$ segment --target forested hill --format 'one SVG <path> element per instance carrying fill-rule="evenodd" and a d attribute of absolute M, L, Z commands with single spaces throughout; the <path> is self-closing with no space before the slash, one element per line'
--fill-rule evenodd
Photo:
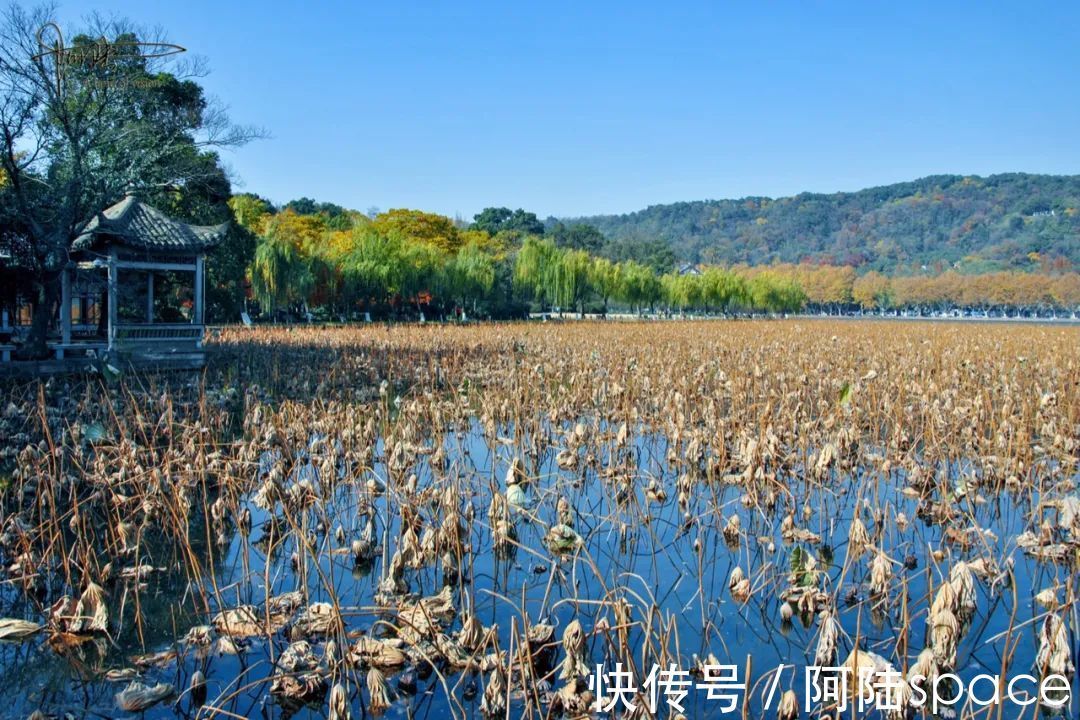
<path fill-rule="evenodd" d="M 1052 176 L 1015 173 L 985 177 L 944 175 L 858 191 L 829 194 L 808 193 L 777 199 L 750 197 L 738 200 L 713 200 L 657 205 L 629 214 L 581 218 L 571 221 L 594 225 L 614 243 L 659 239 L 667 242 L 680 260 L 705 263 L 752 263 L 817 261 L 900 273 L 926 266 L 942 269 L 949 265 L 972 273 L 997 269 L 1029 269 L 1080 265 L 1080 176 Z"/>

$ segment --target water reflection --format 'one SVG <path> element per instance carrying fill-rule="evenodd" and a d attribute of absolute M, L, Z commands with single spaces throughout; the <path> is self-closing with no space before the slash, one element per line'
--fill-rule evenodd
<path fill-rule="evenodd" d="M 693 670 L 709 657 L 744 667 L 749 656 L 758 675 L 785 664 L 784 686 L 805 697 L 803 667 L 814 663 L 822 610 L 834 610 L 842 643 L 910 664 L 930 641 L 926 613 L 954 558 L 981 556 L 1003 564 L 977 583 L 975 607 L 956 652 L 956 674 L 965 681 L 980 673 L 1001 673 L 1005 653 L 1015 652 L 1009 674 L 1031 670 L 1037 645 L 1034 594 L 1065 577 L 1059 569 L 1013 550 L 1031 512 L 1024 495 L 999 494 L 967 506 L 969 533 L 937 521 L 943 508 L 903 493 L 903 476 L 821 487 L 789 476 L 763 496 L 725 479 L 694 485 L 695 493 L 681 498 L 682 478 L 667 460 L 672 449 L 662 435 L 642 435 L 605 457 L 573 457 L 524 437 L 501 443 L 475 425 L 449 433 L 419 453 L 420 461 L 402 473 L 381 443 L 374 450 L 373 468 L 358 482 L 341 482 L 355 474 L 338 453 L 324 453 L 326 436 L 313 432 L 306 449 L 289 459 L 277 448 L 258 456 L 254 470 L 261 479 L 274 477 L 286 502 L 253 494 L 241 499 L 239 521 L 198 514 L 187 530 L 191 557 L 179 558 L 176 544 L 162 534 L 144 537 L 135 557 L 156 569 L 141 580 L 115 578 L 107 588 L 119 630 L 114 637 L 0 645 L 5 684 L 22 690 L 11 711 L 18 716 L 39 708 L 82 715 L 115 713 L 114 697 L 136 673 L 147 683 L 169 682 L 177 694 L 146 712 L 147 717 L 194 716 L 201 699 L 228 716 L 322 717 L 330 683 L 316 672 L 295 674 L 318 684 L 292 693 L 298 700 L 283 700 L 271 687 L 302 681 L 279 672 L 292 640 L 308 638 L 312 657 L 295 661 L 306 670 L 325 666 L 331 632 L 300 632 L 294 613 L 283 620 L 272 638 L 189 634 L 221 612 L 250 605 L 263 613 L 272 599 L 301 590 L 300 606 L 324 602 L 338 607 L 346 638 L 383 637 L 400 622 L 396 609 L 386 607 L 387 578 L 401 575 L 390 596 L 433 598 L 447 585 L 455 591 L 453 605 L 492 629 L 501 652 L 525 637 L 534 697 L 509 692 L 511 716 L 536 699 L 552 703 L 562 657 L 558 639 L 575 622 L 584 628 L 583 659 L 613 667 L 623 649 L 662 644 L 682 668 Z M 476 668 L 460 670 L 441 660 L 410 663 L 385 673 L 391 716 L 423 717 L 449 712 L 479 717 L 486 677 Z M 463 555 L 391 569 L 392 552 L 414 524 L 429 528 L 440 523 L 438 497 L 451 485 L 460 499 Z M 867 566 L 850 561 L 859 526 L 873 528 L 887 580 L 884 595 Z M 357 711 L 372 702 L 363 671 L 346 677 L 344 689 Z M 0 591 L 8 616 L 22 616 L 26 595 L 9 586 Z M 719 718 L 719 707 L 692 693 L 686 715 Z M 493 493 L 509 504 L 506 527 L 489 519 Z M 563 552 L 552 552 L 551 527 L 565 527 L 573 534 Z M 798 518 L 772 511 L 780 491 L 800 513 Z M 457 633 L 464 617 L 458 612 L 441 630 Z M 506 494 L 506 476 L 530 479 Z M 39 601 L 48 604 L 62 589 L 45 587 Z M 959 479 L 971 469 L 960 463 L 946 471 Z M 756 714 L 764 701 L 757 693 L 750 700 Z M 384 491 L 389 477 L 399 477 L 393 492 Z M 204 569 L 201 578 L 188 575 L 192 565 Z M 197 499 L 213 508 L 216 495 Z"/>

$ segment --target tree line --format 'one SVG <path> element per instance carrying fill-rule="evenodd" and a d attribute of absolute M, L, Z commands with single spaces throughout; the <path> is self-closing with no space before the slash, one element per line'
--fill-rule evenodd
<path fill-rule="evenodd" d="M 807 298 L 793 278 L 777 272 L 748 269 L 706 268 L 700 276 L 658 272 L 649 264 L 633 259 L 619 261 L 588 252 L 577 242 L 597 231 L 581 227 L 557 228 L 549 233 L 532 213 L 491 207 L 476 215 L 472 224 L 464 225 L 443 216 L 416 210 L 396 209 L 370 216 L 330 205 L 290 204 L 278 211 L 256 195 L 238 195 L 229 201 L 238 222 L 258 237 L 249 270 L 250 293 L 259 310 L 271 318 L 319 313 L 328 316 L 416 317 L 425 312 L 445 316 L 522 317 L 531 309 L 559 312 L 607 312 L 612 302 L 637 311 L 677 306 L 682 310 L 702 302 L 708 309 L 726 312 L 793 312 L 802 308 Z"/>
<path fill-rule="evenodd" d="M 862 273 L 874 270 L 891 276 L 918 274 L 924 266 L 941 271 L 951 268 L 968 275 L 990 272 L 1062 270 L 1080 264 L 1080 176 L 1059 176 L 1012 173 L 986 177 L 942 175 L 850 192 L 826 194 L 804 193 L 792 197 L 707 200 L 657 205 L 630 214 L 587 217 L 575 221 L 594 226 L 615 244 L 655 238 L 669 244 L 679 258 L 696 263 L 762 265 L 809 260 L 815 263 L 855 267 Z"/>
<path fill-rule="evenodd" d="M 55 55 L 25 52 L 39 46 L 38 31 L 53 21 L 50 5 L 27 9 L 15 3 L 0 12 L 0 82 L 7 89 L 0 104 L 0 306 L 30 305 L 33 324 L 19 355 L 44 357 L 60 299 L 60 276 L 71 259 L 72 243 L 91 218 L 132 189 L 172 218 L 201 225 L 233 220 L 227 239 L 207 257 L 207 321 L 235 322 L 245 308 L 269 316 L 305 313 L 339 316 L 415 317 L 421 313 L 509 318 L 540 310 L 605 312 L 612 306 L 641 311 L 770 312 L 823 309 L 931 307 L 1049 307 L 1075 309 L 1080 305 L 1080 281 L 1071 267 L 1080 260 L 1080 177 L 1013 175 L 984 178 L 944 176 L 852 193 L 655 206 L 635 215 L 579 220 L 540 219 L 527 210 L 489 207 L 467 222 L 417 210 L 357 211 L 303 197 L 279 208 L 253 194 L 234 195 L 216 151 L 263 136 L 259 129 L 235 125 L 194 79 L 199 71 L 180 57 L 143 56 L 138 40 L 161 39 L 121 19 L 94 18 L 85 29 L 65 31 L 73 48 L 91 54 L 108 50 L 109 63 L 75 64 L 58 76 Z"/>
<path fill-rule="evenodd" d="M 503 318 L 524 316 L 527 312 L 606 313 L 614 306 L 634 312 L 785 313 L 813 310 L 968 307 L 989 308 L 1074 308 L 1080 305 L 1080 276 L 1073 272 L 1033 273 L 1011 271 L 968 275 L 951 270 L 892 277 L 873 271 L 860 274 L 851 266 L 803 263 L 689 265 L 676 269 L 667 257 L 657 264 L 653 248 L 636 257 L 613 258 L 608 240 L 597 229 L 583 224 L 542 223 L 532 212 L 487 207 L 469 223 L 409 208 L 365 214 L 303 198 L 276 210 L 268 201 L 251 194 L 234 196 L 230 203 L 238 223 L 259 237 L 249 270 L 251 296 L 263 313 L 273 317 L 303 314 L 354 317 L 363 312 L 375 317 L 461 316 Z"/>

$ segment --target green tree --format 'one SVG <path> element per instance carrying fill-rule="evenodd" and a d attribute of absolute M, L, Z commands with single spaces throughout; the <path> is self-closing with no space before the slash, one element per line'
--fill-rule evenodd
<path fill-rule="evenodd" d="M 560 254 L 553 242 L 534 237 L 527 237 L 517 254 L 514 264 L 514 283 L 516 287 L 533 296 L 541 305 L 557 303 L 554 280 Z"/>
<path fill-rule="evenodd" d="M 318 202 L 310 198 L 304 197 L 287 203 L 283 209 L 288 210 L 300 215 L 320 215 L 325 226 L 330 229 L 341 230 L 349 228 L 353 223 L 353 216 L 360 214 L 351 212 L 336 204 L 325 202 Z"/>
<path fill-rule="evenodd" d="M 606 238 L 593 226 L 580 223 L 572 224 L 568 226 L 560 222 L 556 222 L 545 234 L 555 242 L 557 247 L 570 249 L 583 250 L 591 254 L 596 254 L 602 249 L 606 242 Z"/>
<path fill-rule="evenodd" d="M 591 260 L 588 254 L 582 250 L 567 250 L 558 253 L 558 260 L 554 268 L 555 277 L 551 278 L 555 288 L 554 293 L 558 307 L 577 308 L 580 315 L 584 318 L 584 303 L 590 291 L 589 278 L 591 266 Z"/>
<path fill-rule="evenodd" d="M 592 259 L 589 271 L 589 283 L 600 297 L 602 301 L 604 315 L 608 313 L 609 300 L 618 292 L 622 279 L 622 267 L 606 258 L 599 257 Z"/>
<path fill-rule="evenodd" d="M 753 275 L 748 282 L 748 295 L 752 309 L 772 313 L 798 312 L 806 304 L 806 295 L 794 280 L 771 271 L 762 271 Z"/>
<path fill-rule="evenodd" d="M 404 242 L 400 256 L 401 268 L 401 294 L 405 300 L 413 303 L 418 313 L 422 313 L 423 295 L 428 294 L 436 296 L 442 291 L 445 279 L 444 270 L 447 256 L 440 248 L 426 243 L 418 242 Z"/>
<path fill-rule="evenodd" d="M 341 262 L 342 275 L 349 295 L 360 299 L 367 308 L 374 302 L 384 302 L 391 296 L 401 291 L 403 276 L 403 244 L 399 236 L 384 235 L 369 225 L 354 228 L 351 246 Z"/>
<path fill-rule="evenodd" d="M 229 229 L 221 243 L 208 256 L 206 264 L 207 275 L 205 288 L 206 318 L 208 322 L 221 323 L 236 322 L 245 308 L 246 294 L 246 272 L 253 261 L 258 242 L 257 236 L 241 224 L 233 224 Z"/>
<path fill-rule="evenodd" d="M 736 307 L 746 304 L 748 299 L 746 284 L 744 279 L 732 271 L 717 267 L 709 267 L 702 273 L 702 300 L 707 309 L 714 308 L 725 312 L 729 312 Z"/>
<path fill-rule="evenodd" d="M 491 291 L 495 281 L 495 267 L 493 258 L 483 250 L 477 241 L 472 241 L 462 247 L 448 263 L 446 271 L 448 289 L 453 296 L 458 299 L 463 308 L 471 299 L 475 315 L 477 300 Z"/>
<path fill-rule="evenodd" d="M 504 207 L 497 208 L 489 207 L 474 216 L 474 221 L 471 228 L 477 230 L 482 230 L 493 236 L 503 232 L 510 232 L 523 236 L 544 234 L 544 226 L 534 213 L 527 212 L 520 208 L 513 211 Z"/>
<path fill-rule="evenodd" d="M 668 303 L 669 307 L 677 307 L 682 314 L 688 308 L 696 308 L 702 304 L 703 296 L 703 284 L 700 276 L 687 274 L 678 274 L 670 273 L 660 278 L 664 296 Z"/>
<path fill-rule="evenodd" d="M 613 260 L 623 262 L 631 260 L 640 264 L 648 266 L 657 276 L 670 272 L 674 269 L 676 258 L 675 254 L 667 242 L 660 240 L 650 240 L 633 239 L 607 242 L 603 250 L 603 254 Z"/>
<path fill-rule="evenodd" d="M 302 254 L 294 239 L 280 229 L 272 229 L 257 243 L 251 268 L 251 279 L 253 292 L 261 307 L 268 312 L 273 312 L 276 308 L 293 306 L 304 301 L 314 284 L 314 276 L 309 262 Z"/>
<path fill-rule="evenodd" d="M 254 194 L 248 193 L 242 193 L 231 197 L 228 202 L 230 208 L 237 223 L 254 234 L 259 235 L 265 232 L 267 221 L 274 212 L 274 208 L 270 202 Z"/>
<path fill-rule="evenodd" d="M 631 260 L 622 264 L 622 283 L 616 298 L 634 308 L 640 314 L 644 307 L 653 305 L 662 297 L 662 289 L 660 281 L 653 269 L 636 261 Z"/>

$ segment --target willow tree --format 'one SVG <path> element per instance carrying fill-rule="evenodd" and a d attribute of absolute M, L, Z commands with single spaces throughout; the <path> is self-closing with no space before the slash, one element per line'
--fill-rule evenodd
<path fill-rule="evenodd" d="M 315 283 L 315 278 L 311 265 L 303 255 L 300 249 L 287 234 L 277 231 L 272 231 L 259 239 L 250 271 L 252 290 L 262 309 L 269 312 L 281 307 L 294 306 L 304 302 Z"/>
<path fill-rule="evenodd" d="M 805 293 L 794 279 L 781 274 L 766 270 L 755 274 L 750 278 L 747 284 L 750 302 L 753 309 L 771 313 L 781 313 L 796 312 L 804 307 L 807 299 Z"/>
<path fill-rule="evenodd" d="M 655 272 L 648 266 L 632 260 L 622 264 L 622 281 L 617 298 L 635 308 L 639 315 L 644 305 L 652 306 L 662 297 L 662 289 L 660 281 Z"/>
<path fill-rule="evenodd" d="M 474 315 L 475 313 L 477 300 L 491 291 L 495 281 L 495 266 L 493 257 L 482 249 L 479 243 L 474 240 L 461 247 L 447 265 L 446 272 L 447 289 L 464 307 L 471 299 Z"/>
<path fill-rule="evenodd" d="M 527 237 L 515 257 L 513 279 L 515 286 L 533 296 L 541 305 L 557 303 L 555 288 L 557 284 L 558 271 L 557 267 L 561 253 L 550 240 L 545 240 L 535 237 Z"/>
<path fill-rule="evenodd" d="M 437 297 L 445 287 L 445 268 L 447 255 L 440 247 L 424 242 L 407 242 L 403 243 L 400 257 L 401 265 L 401 285 L 400 292 L 404 300 L 414 304 L 418 314 L 423 315 L 422 307 L 425 295 Z"/>
<path fill-rule="evenodd" d="M 371 226 L 360 226 L 353 229 L 351 247 L 341 261 L 341 269 L 348 293 L 363 301 L 366 307 L 372 302 L 382 302 L 401 290 L 403 277 L 403 244 L 399 236 L 383 234 Z"/>
<path fill-rule="evenodd" d="M 708 267 L 701 276 L 702 294 L 702 300 L 707 311 L 714 307 L 725 312 L 748 303 L 747 290 L 745 280 L 733 271 L 718 267 Z"/>
<path fill-rule="evenodd" d="M 565 307 L 576 308 L 582 318 L 584 315 L 584 303 L 590 291 L 589 277 L 591 266 L 591 257 L 583 250 L 566 250 L 558 253 L 558 257 L 553 269 L 553 276 L 550 280 L 554 286 L 554 293 L 557 305 L 561 308 Z"/>
<path fill-rule="evenodd" d="M 622 278 L 622 266 L 606 258 L 599 257 L 592 260 L 589 270 L 589 283 L 603 302 L 603 314 L 607 315 L 610 299 L 617 294 Z"/>
<path fill-rule="evenodd" d="M 661 285 L 665 299 L 670 307 L 678 307 L 681 315 L 688 308 L 697 308 L 703 299 L 702 276 L 695 275 L 670 273 L 661 277 Z"/>

